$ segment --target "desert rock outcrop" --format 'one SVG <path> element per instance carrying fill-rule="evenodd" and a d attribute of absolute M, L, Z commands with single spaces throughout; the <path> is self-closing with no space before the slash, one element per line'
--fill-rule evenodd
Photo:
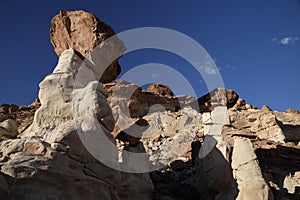
<path fill-rule="evenodd" d="M 284 199 L 299 199 L 300 178 L 300 112 L 290 109 L 285 112 L 274 111 L 266 106 L 260 109 L 248 104 L 235 91 L 218 88 L 197 99 L 187 96 L 174 97 L 171 89 L 158 83 L 151 86 L 146 91 L 136 84 L 120 80 L 112 82 L 119 73 L 117 59 L 110 66 L 110 74 L 98 78 L 102 71 L 101 59 L 105 58 L 102 65 L 113 58 L 101 49 L 104 40 L 116 34 L 113 30 L 93 15 L 82 11 L 62 11 L 52 19 L 51 30 L 51 41 L 59 58 L 57 65 L 51 74 L 47 75 L 40 84 L 39 99 L 27 106 L 19 106 L 11 104 L 1 104 L 0 109 L 0 200 L 13 199 L 17 200 L 64 199 L 76 200 L 87 199 L 106 199 L 110 200 L 127 199 L 151 199 L 155 200 L 168 199 L 180 200 L 187 199 L 254 199 L 261 200 Z M 120 41 L 107 44 L 116 46 L 116 58 L 120 57 L 124 50 L 124 44 Z M 91 50 L 100 45 L 95 53 Z M 139 155 L 140 160 L 131 155 Z"/>

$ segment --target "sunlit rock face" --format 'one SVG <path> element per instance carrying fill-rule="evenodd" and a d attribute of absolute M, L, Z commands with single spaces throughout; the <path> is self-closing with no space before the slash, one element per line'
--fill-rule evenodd
<path fill-rule="evenodd" d="M 54 17 L 51 22 L 50 37 L 51 42 L 57 55 L 61 56 L 64 51 L 68 49 L 74 49 L 80 56 L 85 58 L 94 64 L 99 71 L 99 80 L 106 83 L 114 80 L 119 75 L 121 68 L 118 62 L 118 58 L 122 55 L 125 50 L 125 47 L 122 41 L 117 38 L 114 30 L 108 25 L 92 14 L 81 10 L 75 11 L 62 11 Z M 113 49 L 113 51 L 109 51 L 108 49 Z M 108 39 L 113 36 L 115 37 Z"/>
<path fill-rule="evenodd" d="M 110 154 L 108 158 L 111 163 L 114 162 L 115 169 L 106 166 L 93 156 L 89 149 L 85 147 L 79 133 L 84 134 L 89 134 L 95 127 L 99 127 L 112 146 L 116 149 L 114 137 L 109 133 L 114 129 L 114 121 L 111 110 L 106 100 L 107 94 L 98 81 L 89 76 L 82 76 L 78 74 L 84 66 L 83 62 L 73 49 L 68 49 L 61 54 L 58 64 L 52 73 L 47 76 L 40 84 L 39 98 L 41 105 L 36 107 L 34 118 L 31 122 L 32 124 L 23 132 L 19 134 L 16 124 L 9 121 L 14 119 L 7 119 L 0 123 L 3 127 L 0 128 L 18 135 L 15 137 L 8 137 L 4 134 L 0 145 L 1 157 L 1 177 L 4 182 L 1 189 L 1 199 L 7 199 L 6 197 L 17 199 L 45 199 L 46 197 L 57 199 L 82 199 L 86 198 L 93 199 L 119 199 L 118 194 L 118 185 L 121 179 L 120 171 L 116 170 L 118 166 L 117 152 L 113 152 L 110 148 L 106 148 L 105 152 Z M 22 110 L 19 106 L 17 110 Z"/>

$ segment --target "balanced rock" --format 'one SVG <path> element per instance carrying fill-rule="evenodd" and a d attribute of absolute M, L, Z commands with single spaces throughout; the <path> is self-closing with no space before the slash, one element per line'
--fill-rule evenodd
<path fill-rule="evenodd" d="M 72 48 L 83 57 L 87 59 L 97 66 L 96 67 L 101 69 L 99 80 L 102 82 L 110 82 L 117 77 L 121 70 L 117 59 L 122 55 L 125 50 L 124 43 L 118 39 L 114 30 L 109 26 L 92 14 L 81 10 L 77 11 L 65 11 L 61 10 L 60 13 L 53 17 L 51 22 L 50 39 L 56 53 L 59 57 L 66 50 Z"/>
<path fill-rule="evenodd" d="M 10 189 L 12 199 L 43 199 L 47 197 L 55 199 L 80 199 L 89 198 L 117 200 L 117 188 L 120 181 L 120 172 L 107 166 L 108 163 L 114 166 L 114 169 L 118 169 L 117 150 L 115 146 L 115 142 L 110 132 L 114 127 L 113 117 L 106 100 L 107 93 L 101 86 L 98 80 L 94 80 L 93 69 L 89 68 L 85 64 L 73 49 L 68 49 L 60 56 L 58 64 L 52 73 L 47 76 L 40 84 L 39 98 L 41 105 L 35 113 L 34 119 L 32 125 L 16 139 L 7 139 L 0 143 L 0 161 L 6 161 L 1 164 L 1 172 L 12 177 L 12 182 L 8 179 L 8 186 Z M 102 154 L 101 163 L 99 159 L 91 149 L 95 147 L 94 145 L 98 145 L 97 148 Z M 35 188 L 45 188 L 45 190 L 36 191 Z M 95 131 L 99 137 L 95 140 Z M 67 190 L 61 190 L 64 186 L 68 188 Z M 46 179 L 47 176 L 47 183 L 42 182 Z M 23 178 L 23 182 L 18 180 Z M 101 134 L 98 130 L 102 130 Z M 95 187 L 97 190 L 91 189 Z"/>

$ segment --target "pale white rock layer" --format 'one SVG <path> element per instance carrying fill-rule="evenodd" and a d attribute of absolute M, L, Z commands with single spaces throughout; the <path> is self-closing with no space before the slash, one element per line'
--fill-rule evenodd
<path fill-rule="evenodd" d="M 283 185 L 283 187 L 287 189 L 289 193 L 293 194 L 295 191 L 296 187 L 300 187 L 300 171 L 298 171 L 293 174 L 289 174 L 289 175 L 285 177 Z"/>
<path fill-rule="evenodd" d="M 41 107 L 35 112 L 34 120 L 32 124 L 22 135 L 22 137 L 37 136 L 41 136 L 48 132 L 52 130 L 56 127 L 65 122 L 73 119 L 72 104 L 72 94 L 77 72 L 81 65 L 82 61 L 76 54 L 74 50 L 71 49 L 64 51 L 59 59 L 58 64 L 55 68 L 52 74 L 50 74 L 44 78 L 44 79 L 39 85 L 40 88 L 39 93 L 39 98 L 41 103 Z"/>
<path fill-rule="evenodd" d="M 235 138 L 234 142 L 234 146 L 232 156 L 232 161 L 231 165 L 233 170 L 233 174 L 238 184 L 239 194 L 238 192 L 237 200 L 245 200 L 251 198 L 258 200 L 273 200 L 273 195 L 268 185 L 263 178 L 261 170 L 258 163 L 257 158 L 250 140 L 246 138 Z"/>
<path fill-rule="evenodd" d="M 104 198 L 117 200 L 117 185 L 120 181 L 119 165 L 117 161 L 117 153 L 112 150 L 116 149 L 114 139 L 110 133 L 114 127 L 114 122 L 112 114 L 106 100 L 107 94 L 98 81 L 95 81 L 93 66 L 88 63 L 83 62 L 73 49 L 68 49 L 62 53 L 58 63 L 52 74 L 49 74 L 40 84 L 39 96 L 41 103 L 41 107 L 36 111 L 32 125 L 21 135 L 22 139 L 7 142 L 9 152 L 5 152 L 2 146 L 0 149 L 4 157 L 17 150 L 18 154 L 12 153 L 11 160 L 2 166 L 2 172 L 15 177 L 22 176 L 17 174 L 18 169 L 23 166 L 14 164 L 24 155 L 29 154 L 39 155 L 33 161 L 29 160 L 27 164 L 31 170 L 27 170 L 26 176 L 34 176 L 34 174 L 39 173 L 41 169 L 55 176 L 61 172 L 55 168 L 53 172 L 46 169 L 50 166 L 60 163 L 74 166 L 74 169 L 68 169 L 61 165 L 61 170 L 65 173 L 62 177 L 61 183 L 67 178 L 71 183 L 73 178 L 86 179 L 94 178 L 95 186 L 100 189 L 90 193 L 91 196 L 101 196 Z M 84 194 L 74 193 L 71 199 L 81 199 Z M 41 193 L 33 197 L 41 199 L 45 194 Z M 73 190 L 75 186 L 70 186 L 69 191 Z M 40 162 L 39 167 L 35 167 L 36 163 Z M 108 164 L 110 164 L 115 170 L 110 169 Z M 102 164 L 96 158 L 101 158 Z M 32 160 L 31 156 L 27 158 Z M 51 155 L 55 155 L 54 159 Z M 101 154 L 95 154 L 97 152 Z"/>
<path fill-rule="evenodd" d="M 205 137 L 203 145 L 200 150 L 199 155 L 198 155 L 200 159 L 203 158 L 209 154 L 216 145 L 220 149 L 226 159 L 226 147 L 224 139 L 223 141 L 222 133 L 223 127 L 230 124 L 229 113 L 228 115 L 227 107 L 225 106 L 215 106 L 213 110 L 210 115 L 207 112 L 203 121 L 205 124 Z"/>

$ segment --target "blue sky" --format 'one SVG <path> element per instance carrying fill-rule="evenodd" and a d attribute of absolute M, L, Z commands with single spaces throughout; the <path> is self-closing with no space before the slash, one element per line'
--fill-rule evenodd
<path fill-rule="evenodd" d="M 1 67 L 0 90 L 0 103 L 12 103 L 20 105 L 29 104 L 38 96 L 38 83 L 54 69 L 58 58 L 55 54 L 49 39 L 50 20 L 60 9 L 69 10 L 82 9 L 93 13 L 99 18 L 113 27 L 116 32 L 120 32 L 139 27 L 162 27 L 172 29 L 183 33 L 194 39 L 201 44 L 215 61 L 223 78 L 225 87 L 234 90 L 250 104 L 260 107 L 265 103 L 275 110 L 283 111 L 291 107 L 300 110 L 300 16 L 300 0 L 243 0 L 229 0 L 225 1 L 211 0 L 178 1 L 170 0 L 135 1 L 131 0 L 89 1 L 53 1 L 48 0 L 38 1 L 25 1 L 3 0 L 0 3 L 0 43 Z M 155 62 L 164 64 L 179 70 L 190 81 L 198 96 L 202 95 L 208 92 L 205 84 L 200 77 L 195 74 L 188 63 L 174 54 L 157 50 L 142 50 L 123 56 L 120 61 L 123 73 L 138 65 Z"/>

